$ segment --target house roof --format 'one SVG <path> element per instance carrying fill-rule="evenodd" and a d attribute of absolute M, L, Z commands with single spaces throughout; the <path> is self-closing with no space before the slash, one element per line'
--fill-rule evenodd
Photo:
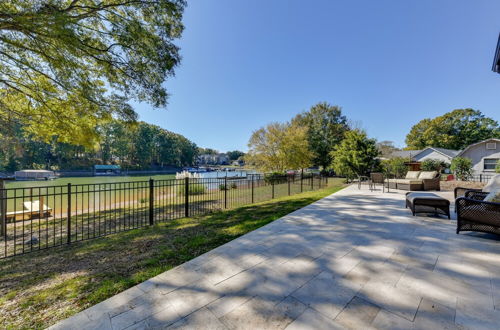
<path fill-rule="evenodd" d="M 500 73 L 500 33 L 499 36 L 495 53 L 493 65 L 492 70 L 495 72 Z"/>
<path fill-rule="evenodd" d="M 441 154 L 450 158 L 453 158 L 461 151 L 457 150 L 448 149 L 442 148 L 432 147 L 428 147 L 421 151 L 422 152 L 429 149 L 433 150 Z M 415 157 L 417 155 L 416 153 Z"/>
<path fill-rule="evenodd" d="M 393 157 L 411 158 L 422 151 L 424 150 L 398 150 L 400 151 L 395 151 L 390 155 Z"/>
<path fill-rule="evenodd" d="M 489 139 L 488 139 L 472 144 L 468 146 L 464 149 L 460 151 L 457 155 L 458 156 L 459 156 L 463 155 L 466 151 L 475 146 L 489 141 L 494 141 L 500 143 L 500 139 L 496 138 L 491 138 Z"/>

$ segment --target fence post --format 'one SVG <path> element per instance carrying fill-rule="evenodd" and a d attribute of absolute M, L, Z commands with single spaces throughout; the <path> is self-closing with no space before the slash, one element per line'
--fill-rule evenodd
<path fill-rule="evenodd" d="M 290 187 L 290 178 L 287 174 L 288 191 L 288 196 L 292 195 L 291 194 Z"/>
<path fill-rule="evenodd" d="M 154 223 L 154 181 L 151 177 L 149 181 L 149 225 L 153 225 Z"/>
<path fill-rule="evenodd" d="M 272 193 L 272 199 L 274 199 L 275 194 L 274 185 L 274 181 L 275 180 L 271 179 Z"/>
<path fill-rule="evenodd" d="M 480 179 L 481 184 L 482 182 L 482 174 L 479 175 Z"/>
<path fill-rule="evenodd" d="M 311 173 L 311 190 L 314 190 L 314 173 Z"/>
<path fill-rule="evenodd" d="M 254 201 L 254 175 L 252 175 L 251 184 L 251 202 L 253 205 Z"/>
<path fill-rule="evenodd" d="M 3 235 L 6 240 L 7 236 L 7 223 L 6 219 L 7 207 L 7 193 L 5 189 L 5 185 L 4 180 L 0 180 L 0 235 Z"/>
<path fill-rule="evenodd" d="M 71 198 L 71 192 L 72 188 L 71 187 L 71 183 L 68 183 L 67 186 L 67 243 L 70 244 L 71 242 L 71 203 L 72 205 Z"/>
<path fill-rule="evenodd" d="M 224 177 L 224 208 L 227 208 L 227 177 L 228 176 Z"/>
<path fill-rule="evenodd" d="M 303 192 L 303 168 L 301 171 L 300 186 L 300 191 Z"/>
<path fill-rule="evenodd" d="M 185 210 L 185 217 L 189 217 L 189 181 L 189 177 L 185 177 L 185 194 L 184 192 L 185 198 L 184 204 Z"/>

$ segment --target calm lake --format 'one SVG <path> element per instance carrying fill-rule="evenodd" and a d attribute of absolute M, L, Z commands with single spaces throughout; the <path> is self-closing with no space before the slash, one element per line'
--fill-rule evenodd
<path fill-rule="evenodd" d="M 106 176 L 84 177 L 65 177 L 47 181 L 43 180 L 37 181 L 6 181 L 6 188 L 27 188 L 34 187 L 57 186 L 67 185 L 69 182 L 73 185 L 84 184 L 114 183 L 123 182 L 131 182 L 146 181 L 152 178 L 155 180 L 160 180 L 175 179 L 175 174 L 162 174 L 158 175 L 136 176 Z M 258 172 L 251 170 L 240 170 L 238 171 L 219 171 L 199 173 L 201 178 L 224 178 L 225 176 L 232 177 L 237 176 L 244 177 L 248 174 L 255 174 Z"/>

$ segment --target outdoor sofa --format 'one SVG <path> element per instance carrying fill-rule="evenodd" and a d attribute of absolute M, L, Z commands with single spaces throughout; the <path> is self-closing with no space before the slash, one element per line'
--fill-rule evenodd
<path fill-rule="evenodd" d="M 404 179 L 387 179 L 386 184 L 389 188 L 406 190 L 411 191 L 420 191 L 424 190 L 426 191 L 433 190 L 440 191 L 440 173 L 436 171 L 408 171 Z"/>
<path fill-rule="evenodd" d="M 463 196 L 456 199 L 455 206 L 457 214 L 457 227 L 456 231 L 457 235 L 461 231 L 473 231 L 500 234 L 500 203 L 498 200 L 492 201 L 487 201 L 487 197 L 490 192 L 497 195 L 500 190 L 500 175 L 495 175 L 490 181 L 482 190 L 474 189 L 459 188 L 455 189 L 455 194 L 460 196 L 464 190 Z"/>

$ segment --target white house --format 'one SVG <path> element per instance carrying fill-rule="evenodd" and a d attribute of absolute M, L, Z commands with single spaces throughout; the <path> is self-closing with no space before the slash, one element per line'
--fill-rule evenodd
<path fill-rule="evenodd" d="M 495 167 L 497 162 L 500 158 L 500 139 L 492 138 L 470 145 L 461 151 L 457 156 L 471 159 L 473 163 L 473 168 L 474 174 L 491 174 L 495 172 Z"/>
<path fill-rule="evenodd" d="M 455 150 L 440 148 L 431 147 L 427 147 L 414 155 L 413 160 L 418 162 L 422 162 L 428 159 L 436 159 L 444 162 L 450 164 L 452 159 L 460 152 Z"/>
<path fill-rule="evenodd" d="M 495 172 L 495 167 L 497 162 L 500 158 L 500 139 L 491 138 L 486 140 L 473 144 L 460 151 L 441 148 L 429 147 L 422 150 L 409 150 L 397 151 L 392 154 L 391 157 L 402 157 L 408 159 L 408 164 L 415 170 L 420 168 L 419 164 L 427 159 L 436 159 L 444 162 L 450 164 L 454 157 L 462 157 L 471 159 L 473 164 L 473 171 L 475 175 L 484 174 L 491 174 Z"/>

